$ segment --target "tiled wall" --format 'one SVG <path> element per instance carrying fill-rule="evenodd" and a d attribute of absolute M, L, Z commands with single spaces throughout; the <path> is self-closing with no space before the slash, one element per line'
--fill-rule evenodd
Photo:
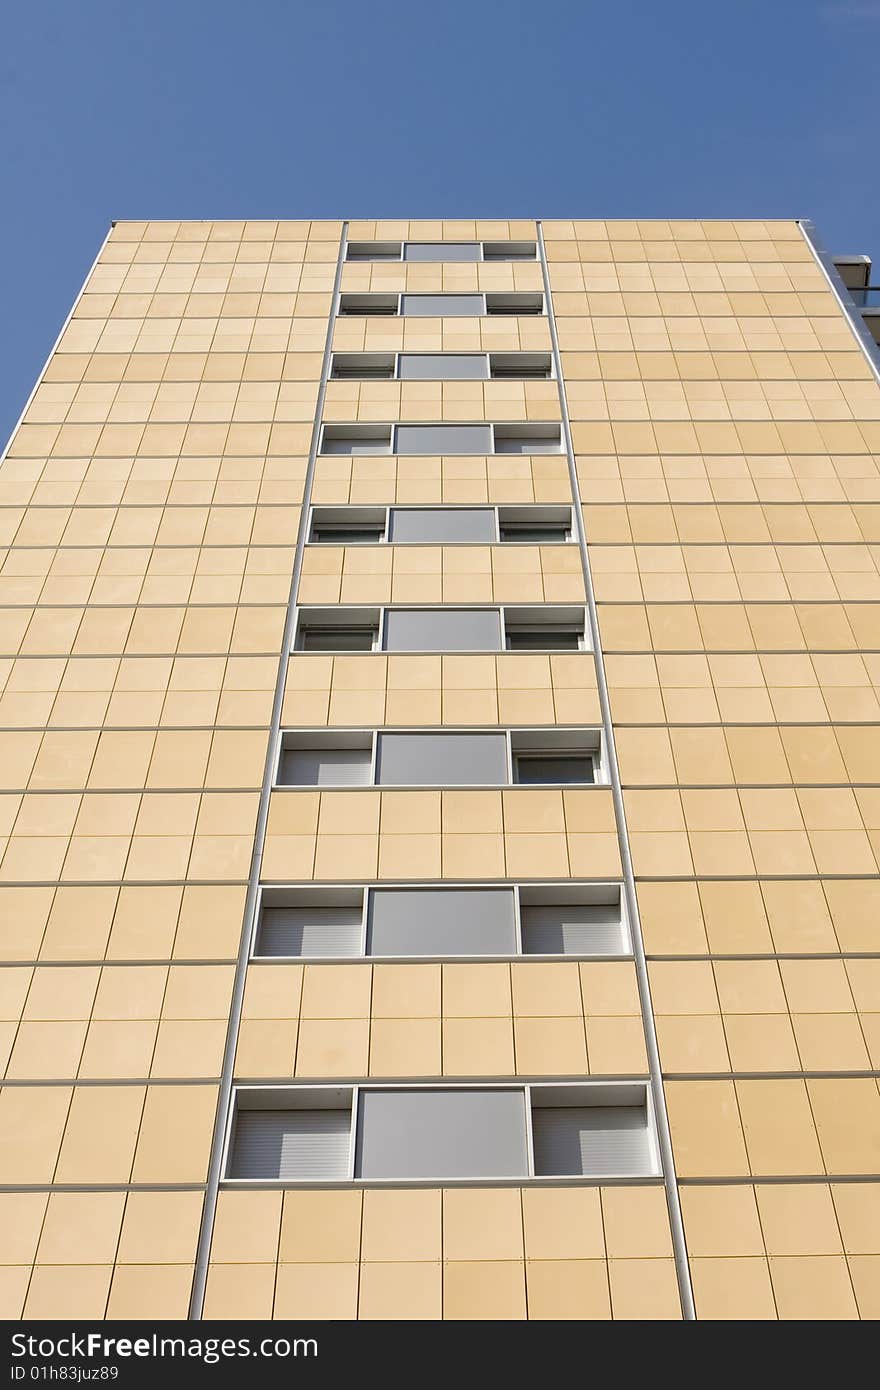
<path fill-rule="evenodd" d="M 317 457 L 310 498 L 304 493 L 342 223 L 152 222 L 114 227 L 0 469 L 0 981 L 0 1309 L 5 1317 L 187 1316 L 279 663 L 284 662 L 284 726 L 599 724 L 600 708 L 592 654 L 282 656 L 280 651 L 303 505 L 573 502 L 566 456 Z M 880 1317 L 880 793 L 880 477 L 880 396 L 867 361 L 795 223 L 544 222 L 543 230 L 698 1317 Z M 680 1318 L 664 1187 L 645 1185 L 219 1191 L 205 1306 L 206 1317 Z M 238 1080 L 644 1075 L 648 1064 L 633 962 L 250 964 L 235 1064 Z M 267 882 L 620 878 L 618 829 L 609 789 L 272 791 L 260 877 Z M 297 597 L 303 603 L 585 602 L 576 547 L 306 547 Z M 326 420 L 560 420 L 556 382 L 329 382 Z M 340 318 L 331 328 L 337 351 L 550 351 L 550 321 L 544 318 Z M 348 292 L 541 291 L 541 264 L 345 264 L 341 284 Z M 351 240 L 535 240 L 533 221 L 351 222 Z"/>
<path fill-rule="evenodd" d="M 245 898 L 340 231 L 340 223 L 156 223 L 115 225 L 0 468 L 0 528 L 6 549 L 0 579 L 0 698 L 3 856 L 0 865 L 2 948 L 0 1050 L 6 1083 L 0 1094 L 2 1313 L 6 1317 L 186 1316 Z"/>
<path fill-rule="evenodd" d="M 880 893 L 878 889 L 880 743 L 876 727 L 880 601 L 878 537 L 880 390 L 800 230 L 792 223 L 566 223 L 544 227 L 634 864 L 698 1316 L 707 1317 L 875 1317 L 880 1315 L 880 1186 L 862 1180 L 880 1172 L 880 1096 L 877 1079 L 880 1000 Z"/>

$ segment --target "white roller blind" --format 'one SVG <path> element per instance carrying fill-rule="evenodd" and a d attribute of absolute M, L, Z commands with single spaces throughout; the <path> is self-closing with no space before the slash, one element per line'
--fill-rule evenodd
<path fill-rule="evenodd" d="M 521 905 L 521 916 L 523 951 L 527 954 L 618 954 L 626 949 L 623 934 L 619 904 L 551 903 L 547 904 Z"/>
<path fill-rule="evenodd" d="M 377 956 L 426 956 L 513 955 L 516 949 L 513 889 L 507 888 L 485 889 L 377 889 L 371 891 L 368 930 L 368 953 Z"/>
<path fill-rule="evenodd" d="M 351 1113 L 348 1109 L 264 1109 L 238 1111 L 228 1175 L 235 1178 L 297 1180 L 306 1179 L 324 1180 L 345 1179 L 349 1174 Z"/>
<path fill-rule="evenodd" d="M 534 1106 L 532 1111 L 535 1169 L 538 1176 L 649 1176 L 655 1171 L 653 1147 L 644 1106 L 590 1106 L 548 1107 Z"/>
<path fill-rule="evenodd" d="M 438 733 L 379 733 L 377 783 L 386 785 L 433 786 L 501 785 L 507 784 L 507 760 L 506 741 L 503 733 L 473 733 L 442 732 Z"/>
<path fill-rule="evenodd" d="M 459 1090 L 440 1088 L 420 1090 L 362 1090 L 359 1099 L 356 1175 L 363 1178 L 426 1179 L 524 1177 L 528 1174 L 524 1096 L 522 1090 Z"/>
<path fill-rule="evenodd" d="M 279 777 L 280 784 L 302 786 L 315 785 L 319 786 L 330 785 L 344 786 L 367 785 L 370 779 L 371 753 L 370 748 L 290 748 L 282 753 Z"/>
<path fill-rule="evenodd" d="M 264 908 L 261 914 L 257 942 L 257 954 L 261 956 L 350 957 L 359 955 L 362 924 L 362 909 L 358 906 L 280 906 Z"/>
<path fill-rule="evenodd" d="M 388 651 L 422 651 L 443 652 L 466 651 L 500 651 L 502 646 L 500 613 L 498 609 L 390 609 L 386 610 L 383 648 Z"/>

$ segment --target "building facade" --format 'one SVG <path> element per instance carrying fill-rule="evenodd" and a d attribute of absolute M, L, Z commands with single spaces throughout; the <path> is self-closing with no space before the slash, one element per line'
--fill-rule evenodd
<path fill-rule="evenodd" d="M 806 222 L 419 221 L 115 223 L 102 247 L 0 466 L 0 777 L 0 1060 L 0 1304 L 4 1318 L 874 1318 L 880 1315 L 880 398 L 864 258 L 831 262 Z"/>

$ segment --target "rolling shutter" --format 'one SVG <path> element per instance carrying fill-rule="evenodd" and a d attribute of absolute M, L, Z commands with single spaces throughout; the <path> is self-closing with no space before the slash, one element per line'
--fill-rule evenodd
<path fill-rule="evenodd" d="M 321 1180 L 346 1179 L 349 1175 L 351 1112 L 347 1109 L 305 1109 L 255 1110 L 242 1109 L 237 1114 L 228 1175 L 233 1178 L 299 1180 L 310 1179 Z"/>

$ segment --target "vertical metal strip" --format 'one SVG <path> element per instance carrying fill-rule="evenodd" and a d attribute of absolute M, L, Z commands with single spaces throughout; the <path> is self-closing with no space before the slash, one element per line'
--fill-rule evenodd
<path fill-rule="evenodd" d="M 87 273 L 38 375 L 36 381 L 14 426 L 5 447 L 0 454 L 0 465 L 4 462 L 11 446 L 43 381 L 47 369 L 76 311 L 109 240 L 116 222 L 111 222 L 99 249 Z"/>
<path fill-rule="evenodd" d="M 202 1318 L 212 1236 L 220 1182 L 224 1143 L 232 1094 L 234 1065 L 259 887 L 260 868 L 266 833 L 270 798 L 281 735 L 281 717 L 289 655 L 294 633 L 297 593 L 307 532 L 310 504 L 332 349 L 333 334 L 339 303 L 341 280 L 347 243 L 348 225 L 346 220 L 342 226 L 308 461 L 303 490 L 302 505 L 273 705 L 268 746 L 259 806 L 239 950 L 233 989 L 205 1198 L 200 1228 L 189 1313 L 191 1321 Z"/>
<path fill-rule="evenodd" d="M 546 304 L 559 397 L 577 531 L 582 563 L 609 775 L 615 811 L 618 837 L 648 1058 L 650 1082 L 655 1111 L 682 1313 L 685 1320 L 694 1320 L 696 1316 L 674 1161 L 644 946 L 613 729 L 609 697 L 575 459 L 541 220 L 536 225 Z"/>
<path fill-rule="evenodd" d="M 869 331 L 858 308 L 851 300 L 847 288 L 834 263 L 833 258 L 823 247 L 816 233 L 815 225 L 810 221 L 803 219 L 796 222 L 814 258 L 845 316 L 854 334 L 876 380 L 880 383 L 880 350 Z"/>

